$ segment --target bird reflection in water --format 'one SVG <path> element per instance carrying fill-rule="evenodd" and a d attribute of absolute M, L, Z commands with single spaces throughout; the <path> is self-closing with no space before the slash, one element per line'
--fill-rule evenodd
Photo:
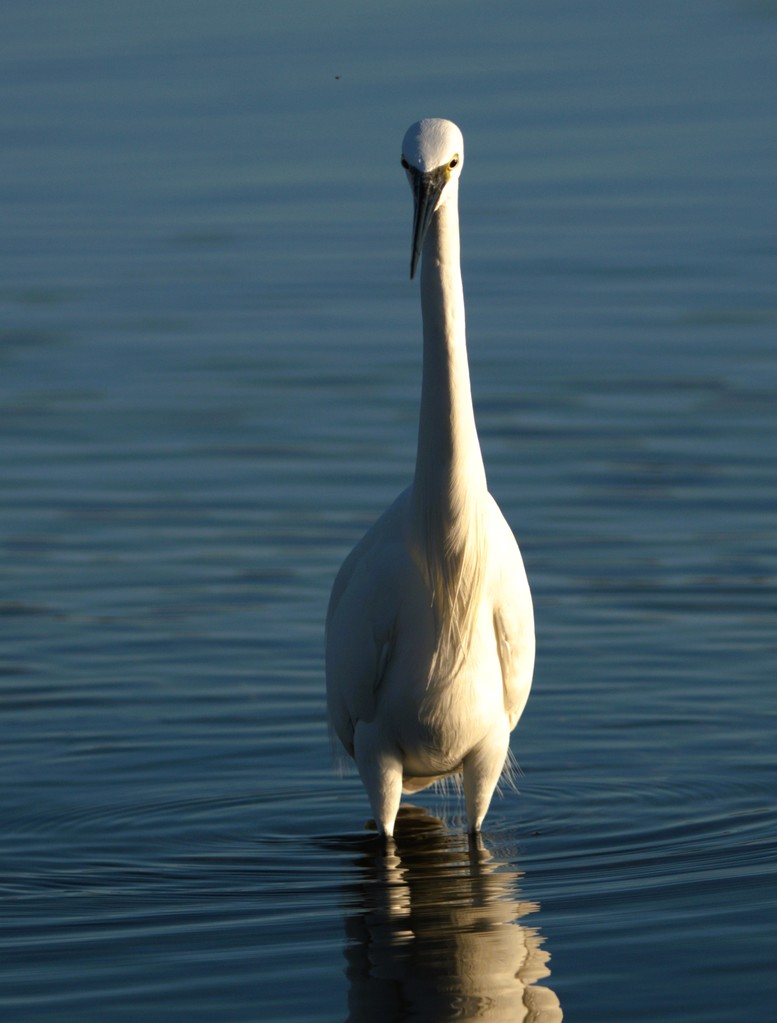
<path fill-rule="evenodd" d="M 360 878 L 347 893 L 345 968 L 350 984 L 348 1023 L 383 1023 L 414 1020 L 428 1022 L 470 1020 L 552 1023 L 562 1020 L 562 1010 L 553 991 L 536 983 L 550 974 L 540 932 L 517 921 L 539 909 L 536 903 L 518 901 L 519 873 L 491 855 L 480 837 L 451 836 L 442 822 L 420 809 L 411 807 L 401 809 L 394 841 L 366 837 L 353 846 Z"/>

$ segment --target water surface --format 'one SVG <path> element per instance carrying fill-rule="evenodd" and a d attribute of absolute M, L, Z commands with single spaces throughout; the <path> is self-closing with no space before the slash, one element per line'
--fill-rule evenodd
<path fill-rule="evenodd" d="M 273 11 L 238 3 L 7 4 L 0 89 L 4 171 L 0 185 L 0 544 L 0 770 L 0 1010 L 8 1021 L 529 1019 L 705 1021 L 772 1018 L 775 992 L 775 624 L 777 161 L 777 10 L 772 3 L 529 3 L 392 5 L 384 10 L 297 2 Z M 323 702 L 322 626 L 331 578 L 355 540 L 411 476 L 421 369 L 417 285 L 408 282 L 410 198 L 397 161 L 406 125 L 424 115 L 452 116 L 463 128 L 468 152 L 461 192 L 464 270 L 474 397 L 490 485 L 520 541 L 535 597 L 539 652 L 533 694 L 512 743 L 522 773 L 492 806 L 481 846 L 468 845 L 456 794 L 417 797 L 389 851 L 375 843 L 358 777 L 333 770 Z"/>

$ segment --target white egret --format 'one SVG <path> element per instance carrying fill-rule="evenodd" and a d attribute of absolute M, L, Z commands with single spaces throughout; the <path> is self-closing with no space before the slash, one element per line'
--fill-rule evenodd
<path fill-rule="evenodd" d="M 509 735 L 525 707 L 531 685 L 535 645 L 532 601 L 522 559 L 513 534 L 488 491 L 471 398 L 459 253 L 458 185 L 463 163 L 463 136 L 456 125 L 445 119 L 425 119 L 411 126 L 404 138 L 401 161 L 415 198 L 410 278 L 420 259 L 423 332 L 423 372 L 416 466 L 413 481 L 369 530 L 346 559 L 334 582 L 327 615 L 326 656 L 327 698 L 331 726 L 358 767 L 380 833 L 392 836 L 402 792 L 415 792 L 449 776 L 462 776 L 469 832 L 478 833 L 508 756 Z"/>

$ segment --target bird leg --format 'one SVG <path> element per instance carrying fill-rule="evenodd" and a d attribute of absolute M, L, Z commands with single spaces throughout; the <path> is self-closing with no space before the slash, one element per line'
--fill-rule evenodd
<path fill-rule="evenodd" d="M 469 834 L 476 834 L 480 832 L 483 820 L 488 810 L 493 794 L 502 772 L 507 754 L 509 739 L 509 729 L 505 720 L 503 735 L 490 735 L 465 757 L 463 763 L 463 784 Z"/>
<path fill-rule="evenodd" d="M 367 793 L 378 830 L 386 837 L 392 837 L 402 793 L 403 764 L 398 750 L 382 745 L 377 739 L 374 727 L 359 721 L 354 732 L 354 756 L 362 781 Z"/>

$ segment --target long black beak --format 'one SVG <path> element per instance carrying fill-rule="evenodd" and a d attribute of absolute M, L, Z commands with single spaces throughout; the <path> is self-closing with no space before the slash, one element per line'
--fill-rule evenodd
<path fill-rule="evenodd" d="M 422 173 L 414 169 L 409 171 L 414 200 L 414 215 L 410 271 L 410 277 L 413 278 L 420 258 L 425 237 L 434 215 L 440 196 L 449 176 L 448 166 L 445 165 L 430 172 Z"/>

